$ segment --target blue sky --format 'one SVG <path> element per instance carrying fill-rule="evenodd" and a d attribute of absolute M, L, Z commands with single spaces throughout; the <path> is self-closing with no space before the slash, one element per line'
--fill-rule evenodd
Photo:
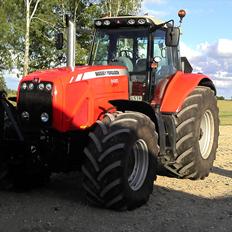
<path fill-rule="evenodd" d="M 212 43 L 220 38 L 232 38 L 232 31 L 230 28 L 230 24 L 232 20 L 232 0 L 143 0 L 143 12 L 147 12 L 152 15 L 160 18 L 164 20 L 174 18 L 176 22 L 178 22 L 178 18 L 177 14 L 178 10 L 183 9 L 187 10 L 187 15 L 184 19 L 184 22 L 182 26 L 184 34 L 183 39 L 189 46 L 194 48 L 196 45 L 205 41 Z"/>
<path fill-rule="evenodd" d="M 228 98 L 232 98 L 232 31 L 231 27 L 232 17 L 232 0 L 143 0 L 142 12 L 155 16 L 164 20 L 173 19 L 178 23 L 178 18 L 177 13 L 179 9 L 185 9 L 188 15 L 183 19 L 182 30 L 181 54 L 189 59 L 196 72 L 202 72 L 212 78 L 217 87 L 218 95 L 222 95 Z"/>
<path fill-rule="evenodd" d="M 202 72 L 212 78 L 217 87 L 218 95 L 222 95 L 228 98 L 232 98 L 232 31 L 231 27 L 232 17 L 232 0 L 143 0 L 141 13 L 147 13 L 163 20 L 175 19 L 177 25 L 179 20 L 177 15 L 178 9 L 185 9 L 188 15 L 184 18 L 182 26 L 182 33 L 183 31 L 181 46 L 181 52 L 183 56 L 187 56 L 196 72 Z M 9 87 L 16 89 L 18 84 L 15 80 L 15 73 L 10 76 L 7 76 L 6 80 Z"/>

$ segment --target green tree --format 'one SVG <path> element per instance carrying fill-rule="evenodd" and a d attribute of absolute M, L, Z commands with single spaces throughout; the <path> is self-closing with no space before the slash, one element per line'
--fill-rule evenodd
<path fill-rule="evenodd" d="M 34 18 L 36 12 L 38 8 L 39 4 L 41 0 L 25 0 L 26 14 L 26 25 L 24 41 L 25 41 L 24 50 L 24 60 L 23 75 L 27 75 L 28 74 L 29 64 L 29 58 L 30 40 L 30 30 L 32 21 Z"/>
<path fill-rule="evenodd" d="M 6 87 L 6 83 L 4 78 L 2 74 L 0 72 L 0 92 L 2 90 L 6 90 L 7 88 Z"/>
<path fill-rule="evenodd" d="M 18 51 L 16 52 L 18 48 L 18 41 L 20 36 L 17 30 L 17 27 L 15 23 L 14 25 L 14 18 L 13 20 L 14 13 L 16 9 L 16 4 L 11 0 L 7 1 L 5 0 L 1 0 L 0 3 L 0 64 L 4 66 L 5 68 L 9 69 L 13 67 L 16 62 L 17 58 L 18 57 L 14 54 L 17 53 L 21 53 Z"/>
<path fill-rule="evenodd" d="M 43 0 L 37 1 L 39 0 L 0 0 L 0 64 L 4 65 L 8 70 L 15 66 L 22 72 L 27 73 L 27 69 L 30 72 L 35 70 L 54 67 L 61 64 L 59 57 L 65 56 L 65 47 L 63 51 L 58 51 L 55 49 L 54 42 L 55 33 L 61 30 L 65 31 L 65 13 L 69 13 L 75 20 L 79 29 L 91 25 L 96 12 L 99 8 L 97 4 L 91 6 L 90 1 L 84 0 L 53 0 L 47 1 Z M 82 63 L 86 62 L 86 58 L 90 47 L 91 35 L 79 31 L 77 34 L 77 62 Z"/>
<path fill-rule="evenodd" d="M 226 99 L 222 96 L 217 96 L 217 100 L 224 100 Z"/>
<path fill-rule="evenodd" d="M 91 31 L 93 28 L 93 19 L 96 18 L 100 17 L 101 13 L 101 9 L 99 3 L 95 4 L 91 4 L 94 2 L 93 1 L 85 0 L 72 0 L 68 1 L 62 0 L 62 5 L 61 3 L 60 7 L 63 7 L 58 10 L 61 12 L 65 12 L 69 14 L 76 24 L 77 30 L 76 37 L 77 35 L 76 42 L 76 63 L 79 64 L 85 64 L 87 61 L 88 56 L 90 52 L 91 45 L 93 33 Z M 65 20 L 63 17 L 63 23 L 65 26 Z M 87 30 L 82 30 L 85 29 L 89 29 L 89 33 Z"/>
<path fill-rule="evenodd" d="M 103 7 L 103 12 L 107 12 L 109 15 L 109 16 L 128 15 L 132 15 L 137 14 L 139 10 L 141 7 L 142 0 L 102 0 L 101 3 Z"/>
<path fill-rule="evenodd" d="M 126 14 L 131 14 L 136 12 L 140 8 L 141 1 L 127 0 L 124 1 L 120 0 L 114 1 L 104 0 L 51 0 L 47 1 L 43 0 L 0 0 L 0 65 L 4 65 L 8 71 L 15 66 L 21 73 L 25 73 L 40 69 L 55 67 L 63 63 L 61 57 L 65 57 L 65 51 L 66 47 L 61 51 L 55 50 L 54 41 L 55 34 L 59 31 L 65 31 L 65 13 L 69 13 L 73 18 L 77 25 L 77 29 L 76 57 L 77 63 L 86 63 L 87 58 L 91 48 L 92 34 L 79 29 L 87 28 L 91 29 L 93 25 L 93 19 L 98 17 L 107 11 L 111 11 L 111 15 Z M 29 32 L 28 29 L 28 18 L 29 20 Z M 29 5 L 29 14 L 28 12 Z"/>
<path fill-rule="evenodd" d="M 28 69 L 31 71 L 38 68 L 50 67 L 52 61 L 56 58 L 54 50 L 54 27 L 60 18 L 53 12 L 54 7 L 58 4 L 58 0 L 43 1 L 45 0 L 38 1 L 10 0 L 0 0 L 0 35 L 1 33 L 0 42 L 0 64 L 4 65 L 8 71 L 15 66 L 22 72 L 27 73 Z M 27 11 L 29 6 L 29 12 Z"/>

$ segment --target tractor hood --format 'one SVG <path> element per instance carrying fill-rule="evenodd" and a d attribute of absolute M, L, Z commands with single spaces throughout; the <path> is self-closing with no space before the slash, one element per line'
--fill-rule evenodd
<path fill-rule="evenodd" d="M 128 71 L 126 67 L 122 66 L 78 66 L 72 71 L 69 67 L 34 72 L 22 78 L 18 90 L 17 106 L 19 114 L 24 118 L 24 124 L 28 127 L 35 127 L 36 124 L 38 128 L 45 126 L 63 132 L 89 127 L 102 115 L 102 112 L 112 107 L 108 100 L 121 99 L 128 99 Z M 47 121 L 44 120 L 44 115 L 47 116 Z"/>
<path fill-rule="evenodd" d="M 38 71 L 31 73 L 23 78 L 22 78 L 21 82 L 28 81 L 32 81 L 39 82 L 43 81 L 50 82 L 54 83 L 62 81 L 63 84 L 67 83 L 71 83 L 78 82 L 82 80 L 92 79 L 94 78 L 111 77 L 124 75 L 128 75 L 128 73 L 127 69 L 123 66 L 77 66 L 73 71 L 68 67 L 53 69 L 42 71 Z"/>

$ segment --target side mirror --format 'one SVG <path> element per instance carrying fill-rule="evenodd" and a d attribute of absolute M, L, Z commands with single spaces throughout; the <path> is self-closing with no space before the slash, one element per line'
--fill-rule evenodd
<path fill-rule="evenodd" d="M 57 50 L 62 50 L 63 48 L 64 40 L 63 33 L 60 32 L 56 34 L 55 42 L 55 46 Z"/>
<path fill-rule="evenodd" d="M 165 45 L 169 47 L 177 47 L 179 44 L 180 35 L 180 31 L 179 27 L 171 27 L 167 28 L 165 41 Z"/>

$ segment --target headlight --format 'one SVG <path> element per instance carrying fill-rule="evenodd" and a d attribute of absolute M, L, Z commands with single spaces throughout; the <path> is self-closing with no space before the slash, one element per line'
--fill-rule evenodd
<path fill-rule="evenodd" d="M 45 86 L 43 85 L 45 84 L 41 83 L 38 85 L 38 89 L 42 91 L 43 91 Z"/>
<path fill-rule="evenodd" d="M 24 82 L 21 86 L 22 91 L 23 90 L 26 90 L 27 88 L 27 84 Z"/>
<path fill-rule="evenodd" d="M 48 114 L 44 112 L 44 113 L 41 114 L 41 121 L 45 123 L 48 122 L 49 118 L 49 115 Z"/>
<path fill-rule="evenodd" d="M 30 83 L 28 87 L 30 89 L 28 90 L 33 90 L 34 88 L 34 84 L 32 83 Z"/>
<path fill-rule="evenodd" d="M 29 113 L 27 111 L 23 111 L 25 112 L 22 112 L 21 117 L 23 120 L 27 120 L 28 121 L 30 117 Z"/>
<path fill-rule="evenodd" d="M 52 90 L 52 86 L 49 82 L 48 85 L 47 83 L 45 87 L 47 91 L 51 91 Z"/>

